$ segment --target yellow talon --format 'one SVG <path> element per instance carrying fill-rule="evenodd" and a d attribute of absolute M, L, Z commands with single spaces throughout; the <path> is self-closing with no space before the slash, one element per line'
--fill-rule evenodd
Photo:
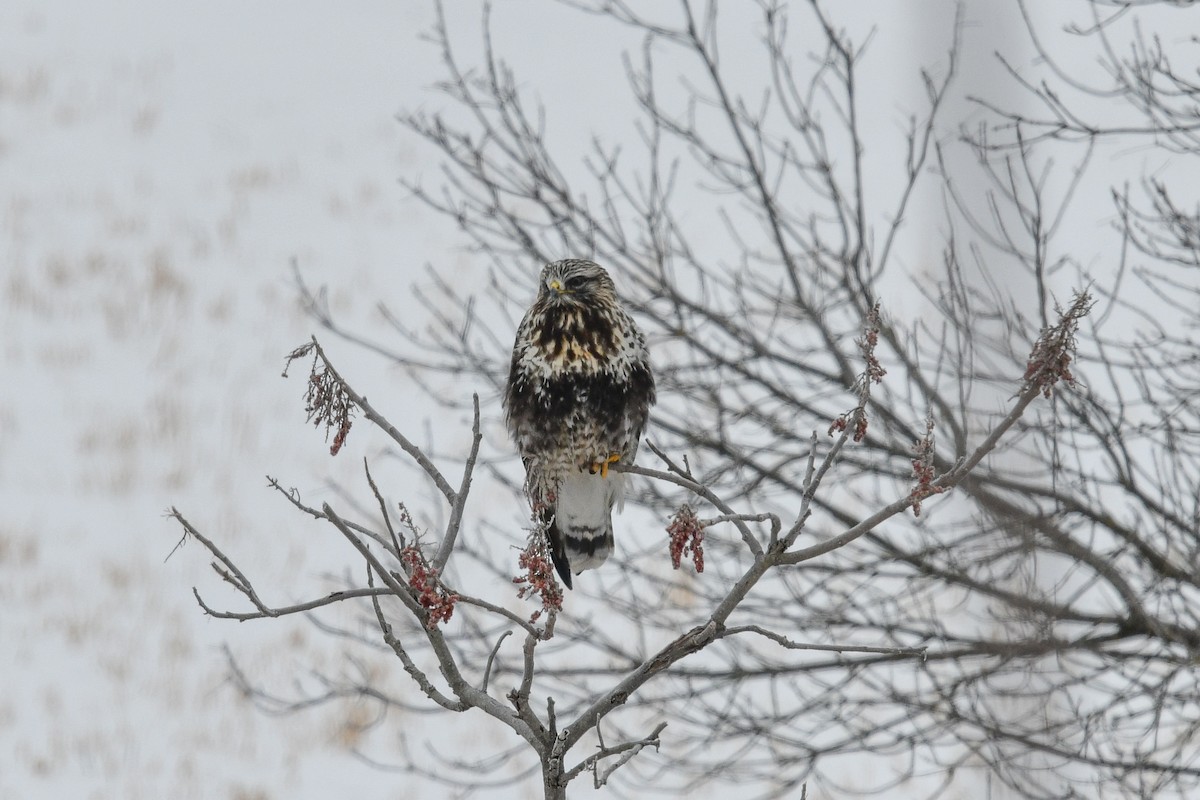
<path fill-rule="evenodd" d="M 589 472 L 594 475 L 598 470 L 602 478 L 607 478 L 610 465 L 619 461 L 620 457 L 620 453 L 612 453 L 606 460 L 595 462 L 590 467 Z"/>

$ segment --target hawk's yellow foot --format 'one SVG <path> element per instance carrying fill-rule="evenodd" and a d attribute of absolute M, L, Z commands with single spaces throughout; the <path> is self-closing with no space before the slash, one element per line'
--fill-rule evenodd
<path fill-rule="evenodd" d="M 594 462 L 588 470 L 592 474 L 599 472 L 602 478 L 607 478 L 610 464 L 619 462 L 621 457 L 619 453 L 612 453 L 606 460 Z"/>

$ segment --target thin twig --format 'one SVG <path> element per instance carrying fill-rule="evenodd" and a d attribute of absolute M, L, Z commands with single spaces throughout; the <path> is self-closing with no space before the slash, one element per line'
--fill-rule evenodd
<path fill-rule="evenodd" d="M 459 490 L 455 493 L 450 515 L 442 541 L 431 563 L 433 568 L 442 574 L 456 543 L 462 523 L 463 515 L 482 438 L 480 423 L 480 407 L 478 394 L 473 394 L 472 444 L 463 471 L 463 475 Z"/>
<path fill-rule="evenodd" d="M 512 629 L 504 631 L 498 639 L 489 654 L 485 667 L 484 675 L 481 684 L 481 691 L 487 692 L 488 687 L 494 662 L 500 648 L 504 640 L 512 634 Z"/>
<path fill-rule="evenodd" d="M 727 637 L 743 633 L 753 633 L 770 639 L 786 649 L 795 650 L 811 650 L 815 651 L 877 653 L 881 654 L 918 657 L 924 659 L 927 654 L 927 648 L 907 648 L 849 645 L 836 645 L 796 642 L 780 634 L 757 625 L 745 625 L 726 628 L 721 635 Z"/>

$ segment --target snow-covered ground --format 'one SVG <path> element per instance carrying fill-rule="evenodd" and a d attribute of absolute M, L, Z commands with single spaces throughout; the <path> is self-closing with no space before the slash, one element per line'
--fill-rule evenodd
<path fill-rule="evenodd" d="M 435 77 L 436 53 L 417 36 L 433 19 L 427 4 L 359 3 L 337 9 L 318 3 L 102 3 L 13 0 L 0 5 L 0 675 L 0 798 L 277 798 L 438 796 L 417 780 L 378 772 L 349 755 L 358 735 L 354 708 L 326 709 L 280 720 L 259 713 L 229 684 L 222 645 L 232 645 L 258 679 L 279 681 L 336 657 L 338 647 L 305 625 L 240 625 L 203 618 L 190 594 L 193 584 L 215 585 L 199 547 L 189 544 L 165 562 L 181 532 L 163 513 L 174 504 L 258 572 L 261 587 L 314 584 L 347 561 L 341 547 L 303 527 L 265 487 L 268 472 L 321 498 L 325 477 L 356 468 L 370 437 L 354 435 L 343 458 L 332 461 L 320 434 L 304 426 L 300 377 L 279 380 L 283 356 L 315 327 L 299 310 L 290 265 L 295 258 L 309 280 L 330 285 L 332 305 L 350 319 L 366 320 L 379 299 L 402 301 L 404 289 L 437 254 L 440 226 L 396 185 L 418 156 L 406 146 L 393 115 L 417 102 Z M 380 364 L 347 347 L 342 362 L 364 366 L 359 383 L 382 394 L 390 377 Z M 420 398 L 393 391 L 388 409 L 419 419 L 427 412 Z"/>

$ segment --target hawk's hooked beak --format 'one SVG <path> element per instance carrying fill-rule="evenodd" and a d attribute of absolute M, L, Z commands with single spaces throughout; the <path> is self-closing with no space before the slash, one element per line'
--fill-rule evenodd
<path fill-rule="evenodd" d="M 565 300 L 567 296 L 573 294 L 566 289 L 560 280 L 556 279 L 550 279 L 546 284 L 551 293 L 551 297 L 557 302 L 561 302 Z"/>

